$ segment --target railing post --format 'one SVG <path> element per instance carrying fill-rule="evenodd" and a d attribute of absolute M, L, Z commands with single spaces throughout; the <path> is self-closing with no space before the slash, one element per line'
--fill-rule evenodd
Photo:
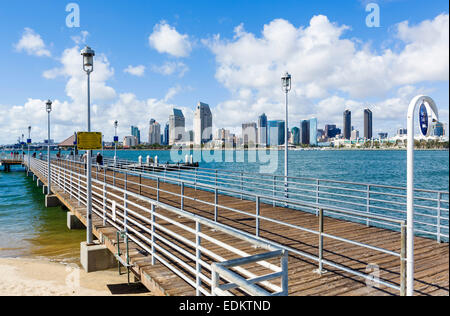
<path fill-rule="evenodd" d="M 273 176 L 273 207 L 277 206 L 276 205 L 275 201 L 276 183 L 276 176 Z"/>
<path fill-rule="evenodd" d="M 139 195 L 142 195 L 142 176 L 143 175 L 139 174 Z"/>
<path fill-rule="evenodd" d="M 288 296 L 288 251 L 284 250 L 283 249 L 283 254 L 281 258 L 281 268 L 282 274 L 281 281 L 282 295 L 287 296 Z"/>
<path fill-rule="evenodd" d="M 124 190 L 124 230 L 126 234 L 127 232 L 127 198 L 127 173 L 125 172 Z"/>
<path fill-rule="evenodd" d="M 319 183 L 319 179 L 317 179 L 316 182 L 316 204 L 319 204 L 319 188 L 320 190 Z M 317 209 L 316 212 L 316 216 L 318 216 L 319 215 Z"/>
<path fill-rule="evenodd" d="M 218 178 L 218 172 L 216 169 L 215 174 L 215 186 L 217 186 Z"/>
<path fill-rule="evenodd" d="M 258 196 L 256 196 L 256 236 L 259 237 L 260 235 L 260 197 Z"/>
<path fill-rule="evenodd" d="M 115 177 L 116 179 L 115 174 L 116 172 L 114 168 L 113 170 L 113 186 L 115 186 Z"/>
<path fill-rule="evenodd" d="M 196 296 L 200 296 L 201 294 L 200 290 L 201 286 L 201 280 L 200 276 L 201 272 L 201 266 L 200 262 L 201 258 L 201 249 L 200 251 L 201 239 L 200 235 L 201 229 L 201 224 L 197 220 L 196 225 Z"/>
<path fill-rule="evenodd" d="M 438 192 L 438 200 L 437 217 L 437 242 L 440 243 L 441 243 L 441 203 L 442 193 L 440 192 Z"/>
<path fill-rule="evenodd" d="M 155 206 L 156 205 L 152 204 L 151 209 L 151 264 L 154 265 L 155 265 Z"/>
<path fill-rule="evenodd" d="M 219 217 L 219 205 L 218 207 L 219 201 L 219 196 L 217 188 L 214 188 L 214 220 L 217 224 L 217 221 Z"/>
<path fill-rule="evenodd" d="M 323 273 L 323 229 L 324 225 L 323 220 L 323 209 L 319 209 L 319 267 L 318 271 L 320 275 L 321 274 Z"/>
<path fill-rule="evenodd" d="M 366 209 L 367 213 L 370 214 L 370 187 L 372 186 L 368 185 L 367 184 L 366 201 L 366 206 L 367 204 Z M 366 220 L 366 226 L 369 227 L 370 227 L 370 222 L 368 217 Z"/>
<path fill-rule="evenodd" d="M 217 296 L 216 292 L 216 288 L 220 287 L 219 286 L 219 275 L 215 268 L 215 264 L 213 263 L 211 267 L 211 272 L 212 276 L 211 277 L 211 295 L 213 296 Z"/>
<path fill-rule="evenodd" d="M 81 189 L 80 187 L 81 185 L 81 181 L 80 174 L 78 174 L 78 206 L 80 206 L 81 202 L 81 191 L 80 193 Z"/>
<path fill-rule="evenodd" d="M 161 178 L 157 177 L 157 195 L 156 193 L 157 197 L 157 202 L 161 201 L 160 200 L 160 179 Z"/>
<path fill-rule="evenodd" d="M 106 192 L 107 186 L 105 181 L 103 184 L 103 226 L 106 226 Z"/>
<path fill-rule="evenodd" d="M 180 209 L 183 210 L 184 210 L 184 182 L 181 182 L 181 205 Z"/>
<path fill-rule="evenodd" d="M 400 295 L 402 296 L 406 296 L 406 286 L 407 278 L 406 271 L 407 273 L 406 264 L 407 241 L 406 234 L 406 225 L 404 221 L 401 225 L 401 242 L 400 263 Z"/>

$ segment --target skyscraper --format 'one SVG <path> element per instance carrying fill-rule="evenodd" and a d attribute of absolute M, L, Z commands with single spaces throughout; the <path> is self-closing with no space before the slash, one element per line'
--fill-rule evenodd
<path fill-rule="evenodd" d="M 134 126 L 131 126 L 131 132 L 132 136 L 136 137 L 137 143 L 138 144 L 140 144 L 141 143 L 140 132 L 139 128 Z"/>
<path fill-rule="evenodd" d="M 169 145 L 169 133 L 170 129 L 169 127 L 169 123 L 166 123 L 164 130 L 163 139 L 163 145 Z"/>
<path fill-rule="evenodd" d="M 149 133 L 149 144 L 153 145 L 154 144 L 161 144 L 161 131 L 160 124 L 158 123 L 153 119 L 150 120 Z"/>
<path fill-rule="evenodd" d="M 242 133 L 243 143 L 244 145 L 248 145 L 255 146 L 257 143 L 257 124 L 255 123 L 246 123 L 242 124 Z"/>
<path fill-rule="evenodd" d="M 301 122 L 300 135 L 300 143 L 304 145 L 309 145 L 310 143 L 310 121 L 308 120 L 304 120 Z"/>
<path fill-rule="evenodd" d="M 177 142 L 182 141 L 185 135 L 185 118 L 181 110 L 177 109 L 173 109 L 173 114 L 169 116 L 169 145 L 172 145 Z"/>
<path fill-rule="evenodd" d="M 295 128 L 292 128 L 292 142 L 295 146 L 296 145 L 300 144 L 300 129 L 298 127 L 293 127 Z"/>
<path fill-rule="evenodd" d="M 280 120 L 276 120 L 274 121 L 268 121 L 268 145 L 273 146 L 277 146 L 284 145 L 285 141 L 285 121 Z"/>
<path fill-rule="evenodd" d="M 373 135 L 372 118 L 372 114 L 371 110 L 367 109 L 365 109 L 364 112 L 364 138 L 368 139 L 372 139 Z"/>
<path fill-rule="evenodd" d="M 343 134 L 344 138 L 350 140 L 351 136 L 352 127 L 351 122 L 351 111 L 349 110 L 345 110 L 343 116 L 343 130 L 344 128 Z"/>
<path fill-rule="evenodd" d="M 317 118 L 313 118 L 308 121 L 310 122 L 309 125 L 310 129 L 309 130 L 310 135 L 309 136 L 309 144 L 313 146 L 317 146 L 318 145 L 317 138 L 317 129 L 318 123 Z"/>
<path fill-rule="evenodd" d="M 257 141 L 259 145 L 263 146 L 267 145 L 267 139 L 268 135 L 267 126 L 267 117 L 264 112 L 258 119 L 258 137 Z"/>
<path fill-rule="evenodd" d="M 206 143 L 212 140 L 212 114 L 210 110 L 209 105 L 201 102 L 199 102 L 195 113 L 194 120 L 194 145 L 200 145 Z"/>

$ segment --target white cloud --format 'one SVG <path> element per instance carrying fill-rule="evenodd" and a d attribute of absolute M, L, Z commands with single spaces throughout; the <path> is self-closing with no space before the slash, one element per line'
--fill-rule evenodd
<path fill-rule="evenodd" d="M 290 115 L 294 126 L 301 119 L 313 116 L 342 124 L 342 113 L 346 107 L 354 107 L 355 119 L 362 113 L 366 100 L 370 100 L 374 107 L 374 116 L 403 123 L 404 111 L 410 100 L 405 95 L 405 90 L 421 91 L 415 86 L 425 83 L 440 81 L 448 81 L 449 69 L 449 14 L 442 14 L 431 20 L 424 21 L 416 26 L 410 26 L 406 21 L 395 26 L 394 39 L 398 51 L 386 49 L 380 53 L 373 52 L 369 44 L 356 39 L 343 38 L 344 33 L 349 31 L 350 27 L 330 22 L 325 15 L 314 16 L 307 27 L 296 27 L 284 19 L 277 19 L 264 26 L 260 37 L 245 30 L 243 24 L 236 26 L 233 39 L 223 39 L 218 35 L 202 42 L 215 54 L 217 66 L 215 78 L 231 92 L 232 98 L 219 104 L 215 110 L 221 120 L 218 125 L 237 126 L 245 120 L 255 121 L 258 114 L 265 112 L 272 119 L 283 119 L 284 107 L 284 100 L 280 85 L 280 77 L 287 70 L 293 75 L 293 87 L 290 97 Z"/>
<path fill-rule="evenodd" d="M 189 70 L 188 66 L 186 65 L 182 62 L 165 62 L 163 65 L 159 66 L 153 66 L 152 69 L 154 72 L 159 73 L 166 76 L 171 75 L 176 73 L 179 78 L 183 77 L 185 73 Z"/>
<path fill-rule="evenodd" d="M 40 35 L 36 33 L 33 29 L 29 28 L 25 28 L 25 29 L 21 38 L 15 46 L 16 51 L 21 52 L 25 51 L 27 54 L 41 57 L 45 56 L 46 57 L 50 57 L 51 55 L 50 51 L 47 49 L 45 44 Z"/>
<path fill-rule="evenodd" d="M 144 65 L 140 65 L 136 66 L 129 65 L 125 70 L 124 68 L 124 72 L 128 73 L 135 76 L 141 77 L 144 75 L 146 67 Z"/>
<path fill-rule="evenodd" d="M 189 40 L 189 36 L 185 34 L 183 35 L 178 33 L 176 29 L 168 24 L 164 20 L 159 24 L 155 25 L 153 32 L 149 37 L 149 43 L 151 47 L 155 49 L 160 53 L 166 53 L 176 57 L 188 57 L 192 49 L 192 46 Z"/>
<path fill-rule="evenodd" d="M 86 44 L 86 40 L 89 35 L 89 32 L 87 31 L 81 31 L 80 35 L 74 36 L 71 37 L 72 40 L 78 45 Z"/>

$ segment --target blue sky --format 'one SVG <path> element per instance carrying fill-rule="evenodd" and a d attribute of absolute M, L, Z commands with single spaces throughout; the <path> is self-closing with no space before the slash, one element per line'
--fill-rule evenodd
<path fill-rule="evenodd" d="M 107 138 L 113 134 L 112 121 L 119 119 L 121 136 L 129 134 L 130 125 L 137 125 L 146 133 L 148 122 L 152 116 L 164 125 L 171 108 L 175 106 L 183 109 L 187 118 L 187 128 L 191 129 L 193 110 L 198 100 L 211 104 L 215 128 L 226 127 L 238 132 L 240 123 L 255 120 L 260 113 L 267 112 L 270 119 L 281 119 L 283 115 L 283 96 L 278 85 L 282 71 L 289 70 L 293 76 L 291 128 L 300 120 L 315 115 L 319 120 L 319 128 L 328 123 L 342 124 L 342 111 L 348 108 L 355 112 L 355 126 L 362 131 L 362 110 L 365 106 L 374 107 L 374 131 L 393 132 L 405 123 L 403 112 L 412 95 L 425 92 L 434 98 L 441 110 L 442 120 L 448 123 L 448 1 L 373 1 L 380 5 L 381 25 L 378 29 L 366 27 L 366 1 L 224 1 L 73 1 L 80 6 L 80 28 L 66 27 L 66 7 L 71 1 L 0 1 L 0 68 L 0 108 L 5 115 L 0 120 L 1 129 L 11 132 L 0 136 L 0 143 L 11 143 L 32 124 L 35 138 L 45 138 L 45 121 L 39 107 L 40 102 L 48 98 L 55 100 L 55 139 L 61 140 L 76 130 L 83 129 L 85 124 L 84 88 L 81 74 L 76 73 L 77 63 L 75 52 L 87 43 L 96 50 L 98 67 L 92 76 L 99 86 L 93 88 L 93 128 L 104 132 Z M 428 35 L 443 42 L 426 49 Z M 130 65 L 134 75 L 124 71 Z M 173 41 L 167 41 L 169 33 L 174 35 Z M 416 62 L 426 66 L 415 67 Z"/>

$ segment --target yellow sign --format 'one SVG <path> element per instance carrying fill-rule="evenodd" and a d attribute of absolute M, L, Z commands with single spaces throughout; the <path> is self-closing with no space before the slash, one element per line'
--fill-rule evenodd
<path fill-rule="evenodd" d="M 96 132 L 78 132 L 77 135 L 77 146 L 79 150 L 97 150 L 102 149 L 102 133 Z"/>

